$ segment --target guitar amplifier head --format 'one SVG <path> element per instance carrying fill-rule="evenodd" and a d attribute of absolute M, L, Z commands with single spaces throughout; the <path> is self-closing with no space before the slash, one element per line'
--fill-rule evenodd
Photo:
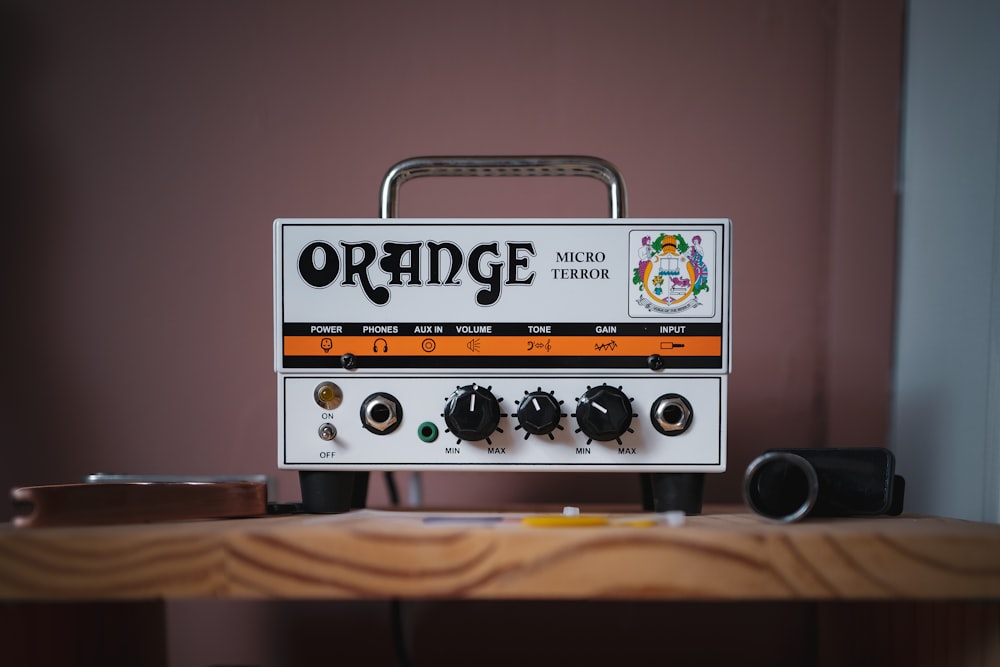
<path fill-rule="evenodd" d="M 720 472 L 726 468 L 727 376 L 730 370 L 731 226 L 728 219 L 277 219 L 274 224 L 275 363 L 278 385 L 278 466 L 285 469 L 326 471 L 449 470 Z"/>

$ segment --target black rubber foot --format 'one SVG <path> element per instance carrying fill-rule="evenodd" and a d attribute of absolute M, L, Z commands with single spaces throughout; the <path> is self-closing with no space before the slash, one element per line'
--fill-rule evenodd
<path fill-rule="evenodd" d="M 366 502 L 369 472 L 361 472 L 299 471 L 299 477 L 303 511 L 307 513 L 330 514 L 342 513 L 365 507 Z"/>
<path fill-rule="evenodd" d="M 656 512 L 681 511 L 688 515 L 701 515 L 703 502 L 705 473 L 643 473 L 639 476 L 642 487 L 643 510 Z"/>

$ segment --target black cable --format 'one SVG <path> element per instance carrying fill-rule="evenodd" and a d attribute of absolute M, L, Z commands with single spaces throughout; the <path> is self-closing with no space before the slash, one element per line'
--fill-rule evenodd
<path fill-rule="evenodd" d="M 393 507 L 399 507 L 399 496 L 397 487 L 395 481 L 393 471 L 386 471 L 384 474 L 384 478 L 388 491 L 390 502 Z"/>
<path fill-rule="evenodd" d="M 391 600 L 391 612 L 393 643 L 395 655 L 398 663 L 401 667 L 411 667 L 411 663 L 407 648 L 402 613 L 402 603 L 398 598 Z"/>

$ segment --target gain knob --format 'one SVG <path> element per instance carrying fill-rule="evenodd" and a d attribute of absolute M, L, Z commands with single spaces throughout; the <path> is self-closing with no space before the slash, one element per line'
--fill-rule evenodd
<path fill-rule="evenodd" d="M 446 422 L 447 430 L 456 436 L 459 440 L 476 441 L 485 439 L 488 444 L 492 444 L 489 436 L 495 432 L 503 432 L 498 426 L 501 416 L 507 416 L 500 411 L 500 399 L 496 398 L 489 388 L 473 384 L 458 387 L 448 399 L 442 416 Z"/>
<path fill-rule="evenodd" d="M 561 417 L 567 416 L 559 409 L 562 401 L 558 401 L 551 392 L 543 392 L 540 386 L 536 391 L 530 392 L 525 391 L 525 397 L 519 401 L 516 416 L 518 423 L 515 430 L 524 428 L 525 434 L 524 438 L 528 439 L 529 435 L 547 435 L 554 440 L 553 430 L 564 428 L 559 424 Z"/>
<path fill-rule="evenodd" d="M 619 387 L 612 387 L 605 384 L 598 387 L 588 387 L 586 392 L 578 400 L 577 410 L 574 416 L 580 426 L 575 432 L 583 432 L 588 438 L 588 444 L 593 440 L 605 442 L 613 440 L 622 445 L 621 436 L 627 432 L 634 432 L 630 427 L 632 418 L 638 416 L 632 412 L 631 400 Z"/>

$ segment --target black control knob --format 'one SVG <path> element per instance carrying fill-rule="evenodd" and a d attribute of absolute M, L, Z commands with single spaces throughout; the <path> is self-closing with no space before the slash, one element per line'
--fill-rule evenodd
<path fill-rule="evenodd" d="M 582 431 L 588 438 L 588 445 L 591 440 L 604 441 L 616 440 L 620 445 L 622 435 L 627 432 L 633 432 L 630 427 L 633 417 L 637 416 L 632 410 L 630 398 L 619 388 L 612 387 L 605 384 L 598 387 L 589 387 L 579 400 L 575 416 L 579 425 L 577 432 Z"/>
<path fill-rule="evenodd" d="M 504 416 L 500 410 L 500 399 L 496 398 L 488 387 L 473 384 L 458 387 L 448 399 L 442 415 L 450 432 L 460 440 L 474 441 L 483 440 L 491 444 L 490 435 L 495 432 L 503 432 L 498 427 L 500 417 Z"/>
<path fill-rule="evenodd" d="M 540 387 L 535 392 L 525 392 L 524 398 L 519 401 L 516 416 L 518 423 L 517 429 L 523 428 L 525 432 L 524 438 L 528 439 L 529 435 L 548 435 L 550 439 L 554 439 L 553 431 L 557 429 L 563 429 L 559 422 L 565 414 L 561 412 L 560 406 L 562 402 L 557 400 L 551 392 L 543 392 Z"/>

